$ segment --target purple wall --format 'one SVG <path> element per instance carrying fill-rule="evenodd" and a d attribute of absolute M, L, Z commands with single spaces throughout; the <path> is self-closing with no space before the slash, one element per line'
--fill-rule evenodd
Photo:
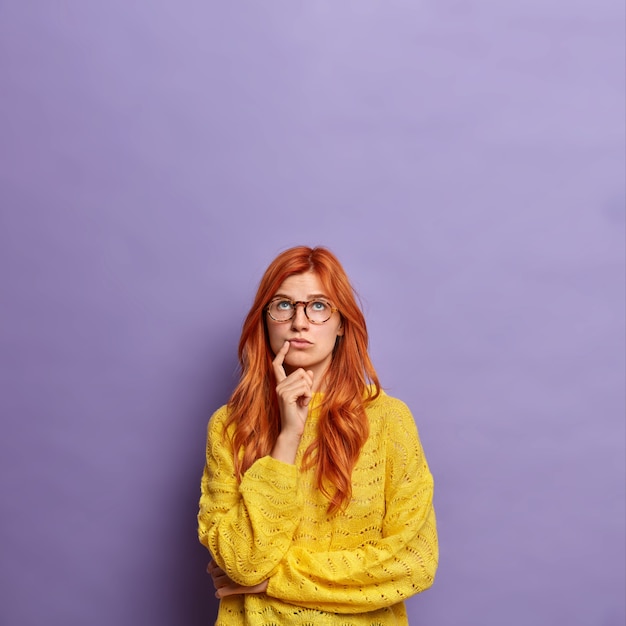
<path fill-rule="evenodd" d="M 299 243 L 329 245 L 343 260 L 364 300 L 372 338 L 372 355 L 386 388 L 412 406 L 435 477 L 441 544 L 441 567 L 434 589 L 408 601 L 414 626 L 623 626 L 625 617 L 624 240 L 624 7 L 615 2 L 516 1 L 199 3 L 110 2 L 14 2 L 0 2 L 0 417 L 1 515 L 0 624 L 10 626 L 199 626 L 209 624 L 216 608 L 194 527 L 206 421 L 233 388 L 238 331 L 262 269 L 280 249 Z"/>

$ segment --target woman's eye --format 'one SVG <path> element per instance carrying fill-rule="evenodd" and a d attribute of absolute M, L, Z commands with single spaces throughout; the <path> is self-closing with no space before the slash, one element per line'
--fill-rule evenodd
<path fill-rule="evenodd" d="M 290 301 L 282 300 L 284 301 L 278 301 L 276 304 L 277 309 L 280 310 L 286 311 L 291 310 L 292 306 Z"/>
<path fill-rule="evenodd" d="M 311 308 L 311 310 L 316 311 L 325 311 L 328 305 L 325 302 L 321 301 L 315 301 L 310 304 Z"/>

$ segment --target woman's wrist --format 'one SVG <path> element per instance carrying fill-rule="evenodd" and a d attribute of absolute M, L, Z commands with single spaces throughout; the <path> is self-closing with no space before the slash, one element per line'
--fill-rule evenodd
<path fill-rule="evenodd" d="M 272 458 L 290 464 L 295 464 L 296 453 L 301 439 L 301 434 L 286 431 L 282 431 L 279 435 L 273 448 L 271 454 Z"/>

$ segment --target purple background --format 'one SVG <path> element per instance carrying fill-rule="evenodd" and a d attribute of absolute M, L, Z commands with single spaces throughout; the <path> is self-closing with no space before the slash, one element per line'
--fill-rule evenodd
<path fill-rule="evenodd" d="M 373 358 L 387 391 L 412 407 L 435 476 L 441 547 L 440 571 L 433 589 L 408 601 L 412 624 L 434 626 L 623 626 L 625 617 L 624 246 L 624 3 L 562 0 L 378 2 L 28 2 L 0 1 L 0 314 L 0 479 L 1 495 L 0 623 L 4 626 L 137 626 L 209 625 L 216 609 L 195 522 L 206 422 L 233 389 L 238 331 L 262 271 L 280 249 L 299 243 L 328 245 L 338 254 L 362 296 L 371 334 Z"/>

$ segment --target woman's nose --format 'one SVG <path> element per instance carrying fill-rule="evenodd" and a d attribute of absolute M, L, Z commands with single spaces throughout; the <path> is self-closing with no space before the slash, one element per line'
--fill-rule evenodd
<path fill-rule="evenodd" d="M 309 321 L 305 313 L 305 306 L 299 303 L 296 306 L 294 315 L 292 319 L 292 327 L 297 329 L 302 328 L 308 327 Z"/>

